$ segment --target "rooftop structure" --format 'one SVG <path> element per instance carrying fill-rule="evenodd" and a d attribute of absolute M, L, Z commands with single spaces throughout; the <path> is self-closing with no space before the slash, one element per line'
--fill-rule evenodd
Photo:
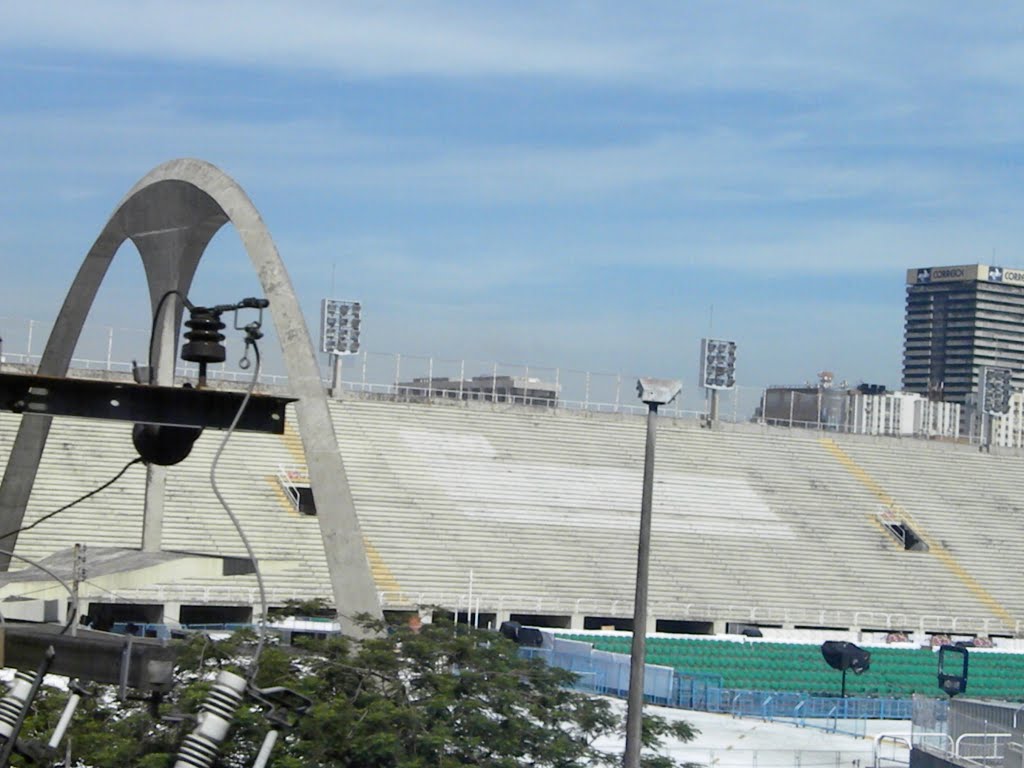
<path fill-rule="evenodd" d="M 557 405 L 560 388 L 557 383 L 547 382 L 538 377 L 487 374 L 465 379 L 453 379 L 446 377 L 418 377 L 408 381 L 400 382 L 397 386 L 397 393 L 415 397 L 432 397 L 467 400 L 481 400 L 553 407 Z"/>

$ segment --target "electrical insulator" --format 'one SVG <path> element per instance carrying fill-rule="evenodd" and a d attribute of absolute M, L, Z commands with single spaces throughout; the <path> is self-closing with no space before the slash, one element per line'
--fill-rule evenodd
<path fill-rule="evenodd" d="M 241 702 L 247 686 L 246 679 L 228 672 L 223 671 L 218 674 L 215 684 L 201 705 L 196 728 L 184 738 L 173 768 L 210 768 L 214 764 L 220 747 L 227 735 L 235 711 Z"/>
<path fill-rule="evenodd" d="M 5 696 L 0 701 L 0 737 L 6 740 L 10 738 L 16 727 L 20 716 L 28 702 L 36 676 L 34 673 L 29 673 L 18 671 L 13 681 Z"/>
<path fill-rule="evenodd" d="M 188 341 L 182 348 L 181 356 L 183 360 L 190 362 L 211 364 L 224 362 L 226 358 L 226 348 L 223 343 L 226 337 L 221 332 L 226 326 L 220 319 L 220 313 L 204 307 L 196 307 L 191 310 L 190 318 L 185 324 L 190 330 L 184 334 Z"/>

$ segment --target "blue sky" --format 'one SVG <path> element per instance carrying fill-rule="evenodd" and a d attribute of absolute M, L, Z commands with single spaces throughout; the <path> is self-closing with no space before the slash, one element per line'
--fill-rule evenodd
<path fill-rule="evenodd" d="M 914 266 L 980 262 L 1019 266 L 1024 202 L 1024 11 L 1011 5 L 943 2 L 388 3 L 16 2 L 0 4 L 0 318 L 0 329 L 12 351 L 26 318 L 51 320 L 85 251 L 124 192 L 153 166 L 172 157 L 198 156 L 219 165 L 246 189 L 270 226 L 312 322 L 327 293 L 366 304 L 365 347 L 372 351 L 679 377 L 694 382 L 699 339 L 709 332 L 738 341 L 741 384 L 800 382 L 827 367 L 848 380 L 899 383 L 904 270 Z M 257 289 L 233 231 L 223 231 L 200 269 L 193 298 L 218 303 Z M 147 315 L 137 257 L 126 248 L 117 260 L 90 321 L 144 329 Z"/>

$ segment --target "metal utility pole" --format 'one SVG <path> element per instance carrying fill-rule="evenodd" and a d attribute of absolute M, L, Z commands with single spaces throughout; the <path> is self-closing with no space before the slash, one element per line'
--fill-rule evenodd
<path fill-rule="evenodd" d="M 658 406 L 671 402 L 681 390 L 681 383 L 676 380 L 642 378 L 636 383 L 639 398 L 648 406 L 645 457 L 634 605 L 633 630 L 627 710 L 624 768 L 640 768 L 642 719 L 644 695 L 644 679 L 646 648 L 647 608 L 654 466 Z"/>

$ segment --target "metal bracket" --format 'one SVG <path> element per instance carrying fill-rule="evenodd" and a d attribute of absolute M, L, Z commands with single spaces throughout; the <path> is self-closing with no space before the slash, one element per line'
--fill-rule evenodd
<path fill-rule="evenodd" d="M 27 415 L 65 416 L 102 419 L 177 426 L 227 429 L 238 411 L 245 394 L 237 391 L 167 387 L 110 381 L 53 377 L 25 374 L 0 373 L 0 409 Z M 286 405 L 296 399 L 253 393 L 236 427 L 240 430 L 284 434 Z"/>

